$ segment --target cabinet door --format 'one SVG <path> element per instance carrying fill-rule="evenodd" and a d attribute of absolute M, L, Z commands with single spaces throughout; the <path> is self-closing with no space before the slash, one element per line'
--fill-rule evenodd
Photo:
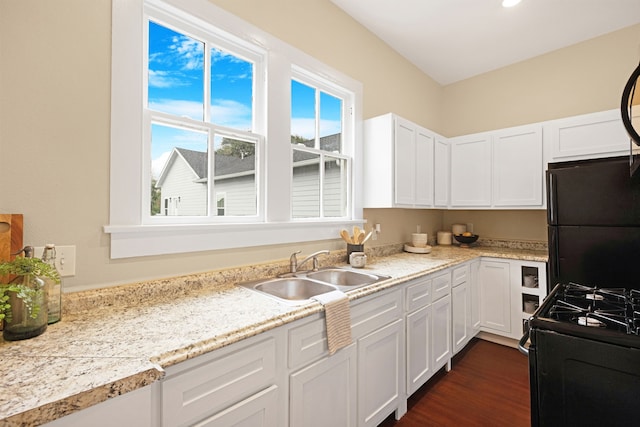
<path fill-rule="evenodd" d="M 468 281 L 453 287 L 452 290 L 452 325 L 453 347 L 453 354 L 458 353 L 467 343 L 469 339 L 470 327 L 471 321 L 469 317 L 471 310 L 471 298 Z"/>
<path fill-rule="evenodd" d="M 451 301 L 450 296 L 446 296 L 432 304 L 432 366 L 435 371 L 448 363 L 451 357 Z"/>
<path fill-rule="evenodd" d="M 475 207 L 482 206 L 487 207 L 491 205 L 491 139 L 488 133 L 461 137 L 451 140 L 451 205 L 457 207 Z"/>
<path fill-rule="evenodd" d="M 475 260 L 470 263 L 470 278 L 469 283 L 471 298 L 471 335 L 475 336 L 480 328 L 480 311 L 479 288 L 479 278 L 480 260 Z"/>
<path fill-rule="evenodd" d="M 407 315 L 406 321 L 407 375 L 406 381 L 407 385 L 407 394 L 411 395 L 433 375 L 433 371 L 431 368 L 431 340 L 432 318 L 431 306 L 429 305 Z"/>
<path fill-rule="evenodd" d="M 541 125 L 535 125 L 507 129 L 493 133 L 493 206 L 516 207 L 522 206 L 543 207 L 543 169 L 542 129 Z"/>
<path fill-rule="evenodd" d="M 494 331 L 503 332 L 509 334 L 511 330 L 511 317 L 510 276 L 509 272 L 510 266 L 508 262 L 490 261 L 482 260 L 480 264 L 480 308 L 481 326 L 488 329 L 490 333 Z"/>
<path fill-rule="evenodd" d="M 385 419 L 388 415 L 399 407 L 403 394 L 404 384 L 403 319 L 398 319 L 392 323 L 358 340 L 358 426 L 376 426 Z M 324 424 L 328 425 L 340 425 L 338 424 Z"/>
<path fill-rule="evenodd" d="M 414 125 L 400 118 L 396 118 L 395 133 L 395 203 L 399 205 L 413 205 L 415 200 L 415 170 L 416 164 L 415 151 L 416 129 Z"/>
<path fill-rule="evenodd" d="M 449 182 L 450 160 L 450 147 L 448 142 L 443 138 L 436 137 L 434 143 L 434 205 L 438 207 L 447 207 L 449 203 Z"/>
<path fill-rule="evenodd" d="M 551 143 L 552 161 L 562 161 L 611 156 L 628 154 L 629 148 L 629 137 L 623 126 L 619 110 L 610 110 L 608 111 L 586 114 L 552 121 L 545 125 L 545 139 L 549 136 Z"/>
<path fill-rule="evenodd" d="M 333 356 L 322 359 L 298 371 L 290 376 L 290 427 L 297 427 L 356 426 L 356 384 L 356 343 L 335 352 Z"/>
<path fill-rule="evenodd" d="M 415 161 L 415 199 L 414 203 L 416 207 L 429 207 L 433 206 L 434 183 L 434 139 L 433 135 L 422 128 L 417 128 L 415 144 L 415 153 L 414 157 Z"/>
<path fill-rule="evenodd" d="M 274 385 L 264 390 L 213 416 L 193 425 L 195 427 L 277 427 L 277 397 L 278 387 Z"/>

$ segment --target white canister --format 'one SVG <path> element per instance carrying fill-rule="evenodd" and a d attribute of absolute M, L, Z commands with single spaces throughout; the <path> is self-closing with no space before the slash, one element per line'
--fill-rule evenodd
<path fill-rule="evenodd" d="M 413 233 L 412 236 L 412 246 L 414 247 L 423 248 L 427 246 L 428 238 L 428 234 L 426 233 Z"/>
<path fill-rule="evenodd" d="M 351 266 L 357 268 L 361 268 L 365 267 L 366 263 L 367 257 L 364 252 L 352 252 L 349 256 L 349 262 Z"/>
<path fill-rule="evenodd" d="M 447 231 L 438 231 L 437 234 L 437 243 L 440 245 L 451 245 L 452 243 L 452 233 Z"/>

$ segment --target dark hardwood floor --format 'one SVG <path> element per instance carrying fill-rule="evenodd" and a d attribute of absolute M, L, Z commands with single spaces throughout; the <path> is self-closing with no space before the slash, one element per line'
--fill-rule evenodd
<path fill-rule="evenodd" d="M 395 420 L 393 414 L 380 424 L 379 427 L 414 427 L 445 426 L 466 427 L 474 426 L 509 427 L 530 426 L 530 411 L 528 365 L 527 358 L 516 349 L 474 338 L 463 351 L 454 357 L 452 370 L 448 373 L 443 369 L 408 399 L 408 411 L 399 422 Z"/>

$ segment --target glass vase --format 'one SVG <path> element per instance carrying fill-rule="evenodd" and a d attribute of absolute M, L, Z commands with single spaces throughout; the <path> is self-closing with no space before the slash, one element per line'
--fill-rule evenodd
<path fill-rule="evenodd" d="M 47 308 L 47 303 L 44 280 L 36 276 L 30 275 L 16 277 L 11 283 L 12 287 L 19 290 L 10 290 L 6 293 L 9 297 L 10 310 L 6 314 L 3 327 L 3 338 L 8 341 L 13 341 L 22 340 L 38 336 L 46 330 L 48 321 Z"/>

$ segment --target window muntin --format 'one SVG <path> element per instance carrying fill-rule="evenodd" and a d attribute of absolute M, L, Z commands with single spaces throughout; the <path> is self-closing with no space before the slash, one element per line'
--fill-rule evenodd
<path fill-rule="evenodd" d="M 198 39 L 188 35 L 186 31 L 172 29 L 169 25 L 148 19 L 147 104 L 146 114 L 151 127 L 149 140 L 151 161 L 150 185 L 151 189 L 149 219 L 155 221 L 169 221 L 170 217 L 196 217 L 210 221 L 216 221 L 223 217 L 237 216 L 259 218 L 260 203 L 258 192 L 259 136 L 254 133 L 254 86 L 255 63 L 238 54 L 228 52 L 215 44 L 216 37 L 208 39 L 200 33 Z M 223 215 L 217 205 L 218 199 L 211 194 L 225 193 Z M 158 206 L 159 200 L 163 200 L 164 206 Z M 210 206 L 212 199 L 217 204 Z M 211 172 L 215 178 L 210 181 Z"/>

